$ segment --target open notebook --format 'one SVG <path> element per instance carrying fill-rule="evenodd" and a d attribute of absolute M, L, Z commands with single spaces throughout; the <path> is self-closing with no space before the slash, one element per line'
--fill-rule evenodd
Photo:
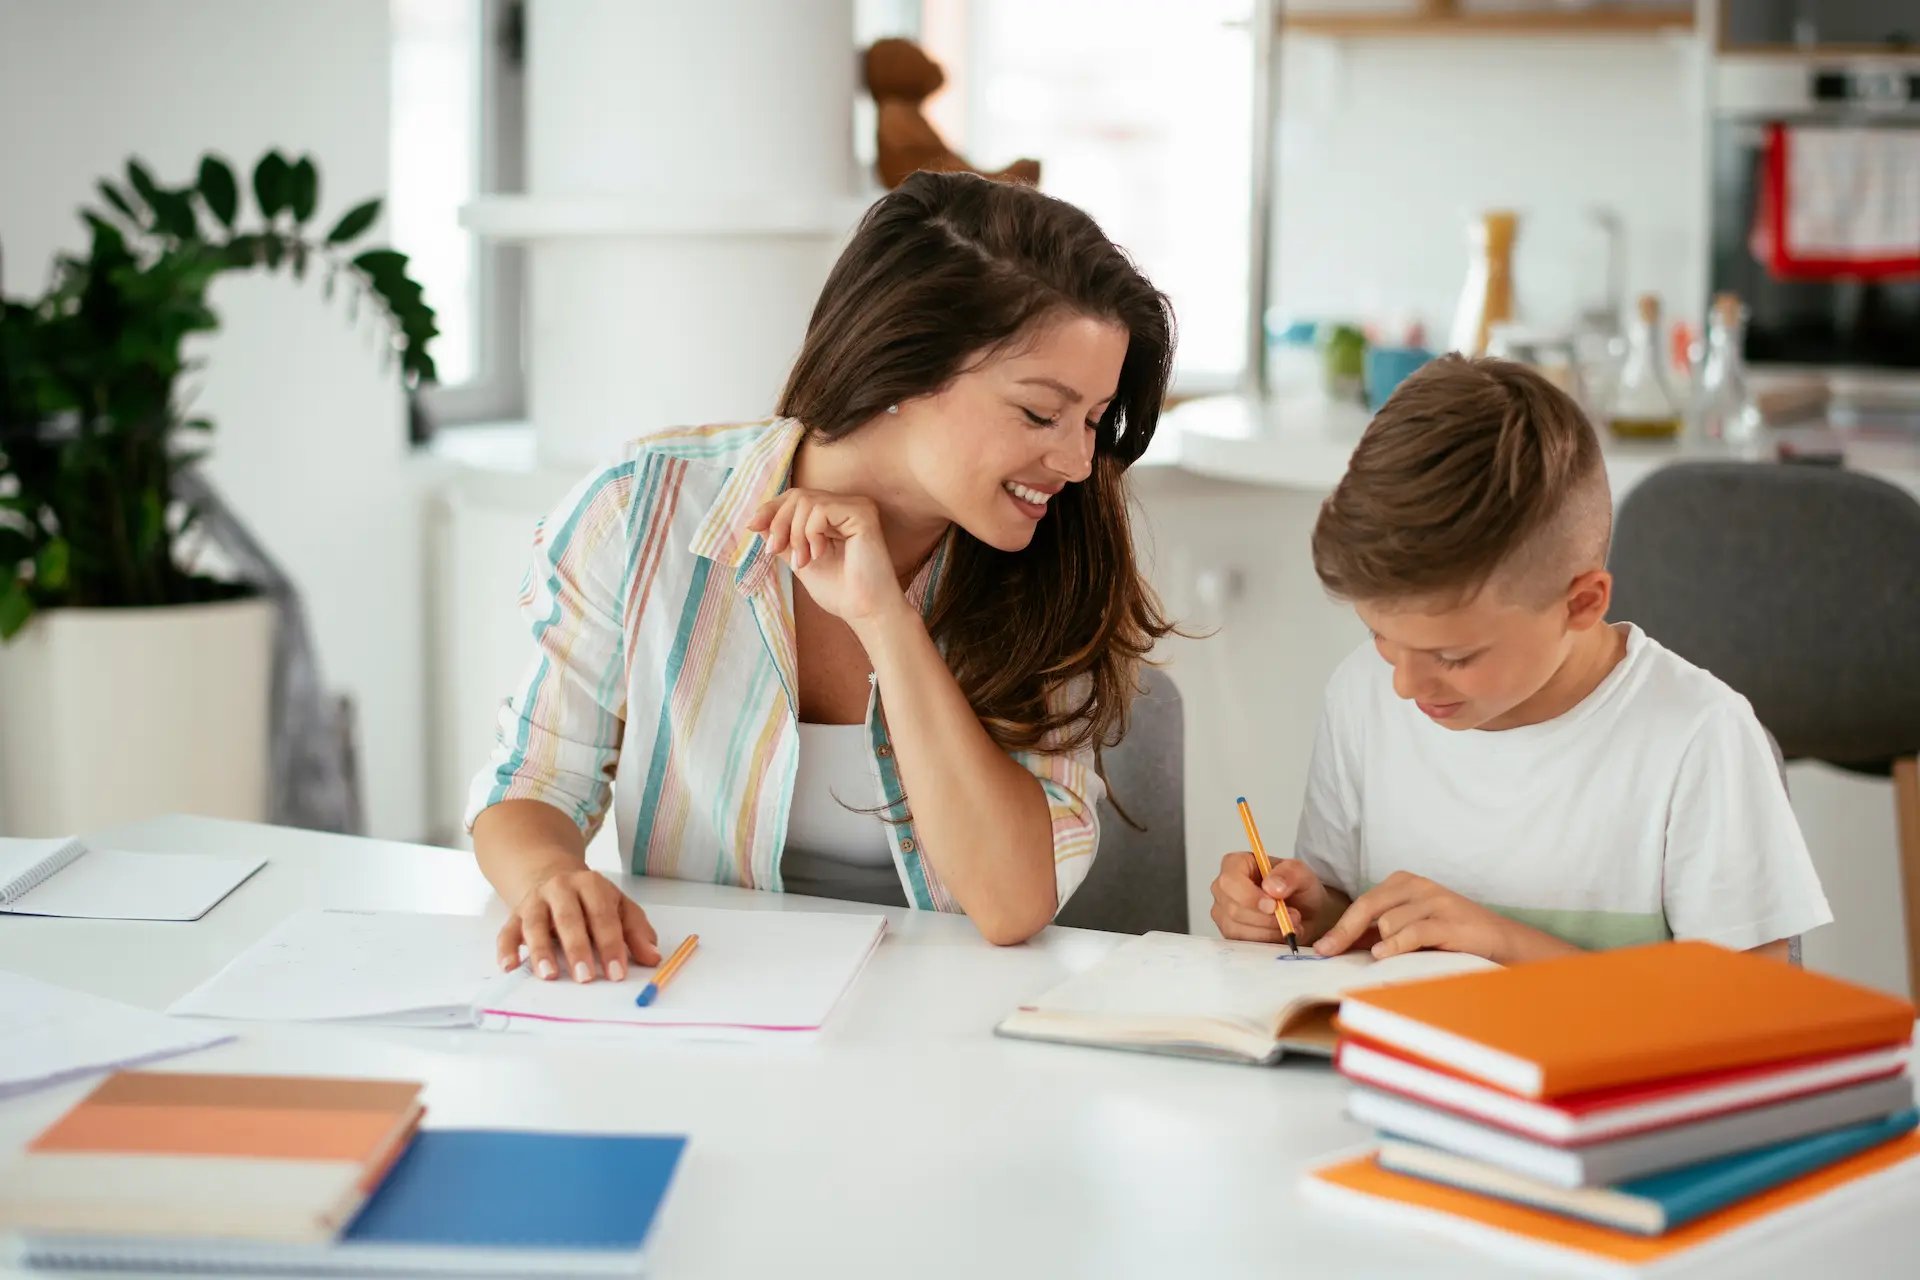
<path fill-rule="evenodd" d="M 690 932 L 700 936 L 699 949 L 656 1002 L 645 1009 L 633 1004 L 650 971 L 635 968 L 624 982 L 541 981 L 524 966 L 503 976 L 494 962 L 497 924 L 478 916 L 310 909 L 294 914 L 171 1007 L 174 1014 L 263 1021 L 355 1021 L 389 1024 L 557 1031 L 572 1027 L 637 1026 L 707 1038 L 734 1038 L 819 1030 L 885 932 L 884 915 L 740 910 L 654 906 L 647 909 L 665 954 Z"/>
<path fill-rule="evenodd" d="M 1377 962 L 1364 952 L 1323 959 L 1304 951 L 1295 957 L 1287 947 L 1151 932 L 1123 944 L 1092 969 L 1077 975 L 1005 1018 L 996 1029 L 1003 1036 L 1271 1065 L 1288 1052 L 1330 1057 L 1334 1046 L 1333 1017 L 1346 990 L 1496 967 L 1480 957 L 1438 952 L 1417 952 Z"/>

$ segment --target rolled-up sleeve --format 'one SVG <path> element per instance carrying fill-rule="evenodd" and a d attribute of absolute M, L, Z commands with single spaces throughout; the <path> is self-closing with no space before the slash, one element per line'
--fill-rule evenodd
<path fill-rule="evenodd" d="M 1097 808 L 1107 789 L 1096 768 L 1092 749 L 1069 753 L 1013 751 L 1011 757 L 1038 778 L 1047 799 L 1052 833 L 1057 915 L 1084 880 L 1097 853 L 1101 833 Z"/>
<path fill-rule="evenodd" d="M 502 703 L 491 760 L 473 780 L 466 815 L 468 831 L 483 810 L 507 800 L 532 799 L 564 811 L 590 839 L 601 824 L 610 801 L 624 724 L 626 688 L 622 618 L 626 568 L 625 537 L 634 466 L 626 463 L 588 475 L 535 530 L 533 559 L 519 599 L 536 650 L 525 675 Z"/>

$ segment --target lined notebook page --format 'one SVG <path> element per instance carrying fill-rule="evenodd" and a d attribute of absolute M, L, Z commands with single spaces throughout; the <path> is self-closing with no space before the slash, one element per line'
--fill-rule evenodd
<path fill-rule="evenodd" d="M 5 1051 L 0 1056 L 0 1098 L 55 1084 L 96 1071 L 150 1062 L 218 1044 L 232 1038 L 226 1031 L 186 1022 L 18 974 L 0 971 L 0 1027 L 5 1027 Z"/>
<path fill-rule="evenodd" d="M 1124 943 L 1099 964 L 1049 991 L 1031 1006 L 1042 1011 L 1130 1018 L 1212 1018 L 1244 1025 L 1271 1034 L 1284 1012 L 1297 1003 L 1335 1000 L 1348 989 L 1494 967 L 1479 957 L 1439 952 L 1417 952 L 1377 962 L 1364 951 L 1321 959 L 1303 950 L 1296 960 L 1288 947 L 1163 933 L 1150 933 Z"/>
<path fill-rule="evenodd" d="M 171 1012 L 196 1016 L 266 1021 L 364 1020 L 427 1025 L 471 1025 L 475 996 L 494 974 L 496 926 L 481 917 L 416 913 L 308 909 L 294 914 L 173 1006 Z"/>

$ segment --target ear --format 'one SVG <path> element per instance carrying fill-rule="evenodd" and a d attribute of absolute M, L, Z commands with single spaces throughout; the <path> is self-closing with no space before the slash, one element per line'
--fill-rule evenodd
<path fill-rule="evenodd" d="M 1611 601 L 1612 578 L 1610 573 L 1602 568 L 1581 573 L 1571 582 L 1566 596 L 1567 624 L 1570 630 L 1585 630 L 1604 623 Z"/>

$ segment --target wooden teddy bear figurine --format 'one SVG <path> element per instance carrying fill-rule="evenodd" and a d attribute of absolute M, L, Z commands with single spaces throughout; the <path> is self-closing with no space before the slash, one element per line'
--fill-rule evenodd
<path fill-rule="evenodd" d="M 865 81 L 878 107 L 876 168 L 881 182 L 891 190 L 916 171 L 965 171 L 991 179 L 1038 186 L 1041 166 L 1037 160 L 1021 159 L 994 173 L 977 169 L 948 147 L 921 111 L 921 104 L 945 83 L 944 72 L 914 43 L 904 39 L 890 38 L 876 42 L 865 54 Z"/>

